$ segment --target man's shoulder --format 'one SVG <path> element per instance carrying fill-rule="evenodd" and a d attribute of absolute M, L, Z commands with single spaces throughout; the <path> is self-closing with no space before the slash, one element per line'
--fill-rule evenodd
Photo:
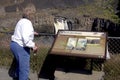
<path fill-rule="evenodd" d="M 18 21 L 21 23 L 31 23 L 31 21 L 30 20 L 25 18 L 22 18 Z"/>

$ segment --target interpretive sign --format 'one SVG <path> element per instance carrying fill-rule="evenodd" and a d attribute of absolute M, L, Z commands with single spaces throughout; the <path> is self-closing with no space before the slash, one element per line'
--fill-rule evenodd
<path fill-rule="evenodd" d="M 106 42 L 107 34 L 104 32 L 93 32 L 77 31 L 71 31 L 63 30 L 59 30 L 57 34 L 56 38 L 53 45 L 52 46 L 50 54 L 62 55 L 73 56 L 77 56 L 89 58 L 98 58 L 105 59 L 106 57 Z"/>

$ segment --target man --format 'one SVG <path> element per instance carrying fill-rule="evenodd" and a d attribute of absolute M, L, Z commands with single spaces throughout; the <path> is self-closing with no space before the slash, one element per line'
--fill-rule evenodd
<path fill-rule="evenodd" d="M 28 80 L 30 65 L 30 49 L 32 49 L 34 53 L 36 53 L 38 48 L 35 43 L 34 41 L 33 43 L 34 37 L 34 32 L 35 34 L 31 20 L 34 18 L 34 15 L 36 11 L 35 6 L 32 4 L 28 4 L 23 10 L 23 18 L 20 19 L 16 25 L 14 33 L 11 38 L 10 48 L 13 54 L 16 61 L 16 67 L 14 76 L 12 76 L 13 78 L 13 80 Z"/>

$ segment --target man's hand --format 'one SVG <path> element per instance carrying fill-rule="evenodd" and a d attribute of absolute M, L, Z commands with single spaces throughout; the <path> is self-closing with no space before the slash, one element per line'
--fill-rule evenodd
<path fill-rule="evenodd" d="M 38 33 L 36 32 L 34 32 L 34 35 L 38 35 Z"/>
<path fill-rule="evenodd" d="M 33 53 L 37 53 L 38 47 L 36 46 L 34 47 L 33 47 L 32 51 L 33 49 Z"/>

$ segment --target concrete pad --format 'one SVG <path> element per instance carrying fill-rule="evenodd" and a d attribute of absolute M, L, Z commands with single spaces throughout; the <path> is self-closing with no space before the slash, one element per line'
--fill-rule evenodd
<path fill-rule="evenodd" d="M 0 80 L 12 80 L 11 76 L 10 78 L 8 74 L 8 69 L 2 68 L 0 68 Z M 29 78 L 32 80 L 38 80 L 37 73 L 32 73 L 31 71 Z"/>
<path fill-rule="evenodd" d="M 103 80 L 104 72 L 100 71 L 93 71 L 92 74 L 87 74 L 83 73 L 85 74 L 80 73 L 68 72 L 67 73 L 63 71 L 57 71 L 56 69 L 55 74 L 55 78 L 56 76 L 57 80 Z"/>

